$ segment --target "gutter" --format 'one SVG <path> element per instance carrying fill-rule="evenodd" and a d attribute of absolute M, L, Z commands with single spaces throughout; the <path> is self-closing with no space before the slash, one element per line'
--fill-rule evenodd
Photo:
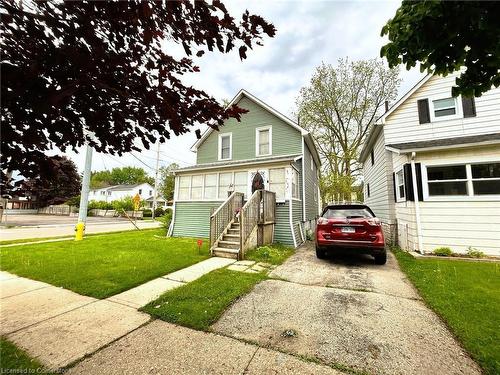
<path fill-rule="evenodd" d="M 420 216 L 420 212 L 419 201 L 417 181 L 415 164 L 416 152 L 412 152 L 411 157 L 412 184 L 413 186 L 414 198 L 415 210 L 416 224 L 418 243 L 418 251 L 423 254 L 424 252 L 423 247 L 422 234 Z"/>

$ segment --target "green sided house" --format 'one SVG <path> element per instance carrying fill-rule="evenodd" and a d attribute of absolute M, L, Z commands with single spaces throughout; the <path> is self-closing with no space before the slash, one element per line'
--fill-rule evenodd
<path fill-rule="evenodd" d="M 240 122 L 229 118 L 218 132 L 209 127 L 191 149 L 198 156 L 196 165 L 176 170 L 173 218 L 169 234 L 175 237 L 202 237 L 210 239 L 212 251 L 218 255 L 242 258 L 242 252 L 246 249 L 261 243 L 278 242 L 296 247 L 303 242 L 308 229 L 313 230 L 320 209 L 319 186 L 319 175 L 320 159 L 311 134 L 294 122 L 248 92 L 241 90 L 230 103 L 249 110 L 242 117 Z M 254 239 L 257 231 L 260 241 Z"/>

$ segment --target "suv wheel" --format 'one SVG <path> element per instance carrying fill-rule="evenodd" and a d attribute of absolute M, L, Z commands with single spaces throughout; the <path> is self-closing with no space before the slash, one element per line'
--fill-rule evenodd
<path fill-rule="evenodd" d="M 317 258 L 321 259 L 325 259 L 326 257 L 326 251 L 323 249 L 316 247 L 316 254 Z"/>
<path fill-rule="evenodd" d="M 375 264 L 379 265 L 383 265 L 386 264 L 387 260 L 387 255 L 385 251 L 383 254 L 378 255 L 374 255 L 375 260 Z"/>

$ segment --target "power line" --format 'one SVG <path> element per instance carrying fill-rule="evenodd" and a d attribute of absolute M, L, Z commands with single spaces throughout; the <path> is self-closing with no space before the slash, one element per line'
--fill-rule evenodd
<path fill-rule="evenodd" d="M 136 155 L 131 152 L 130 151 L 130 155 L 131 155 L 137 160 L 148 168 L 149 168 L 154 171 L 155 169 L 150 166 L 137 157 Z"/>

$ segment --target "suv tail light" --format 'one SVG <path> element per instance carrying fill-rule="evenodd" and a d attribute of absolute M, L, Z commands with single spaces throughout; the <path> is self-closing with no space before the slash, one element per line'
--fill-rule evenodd
<path fill-rule="evenodd" d="M 381 226 L 381 222 L 379 218 L 371 218 L 367 220 L 367 223 L 371 226 Z"/>
<path fill-rule="evenodd" d="M 317 222 L 317 225 L 323 225 L 328 224 L 328 219 L 321 217 L 320 217 Z"/>

